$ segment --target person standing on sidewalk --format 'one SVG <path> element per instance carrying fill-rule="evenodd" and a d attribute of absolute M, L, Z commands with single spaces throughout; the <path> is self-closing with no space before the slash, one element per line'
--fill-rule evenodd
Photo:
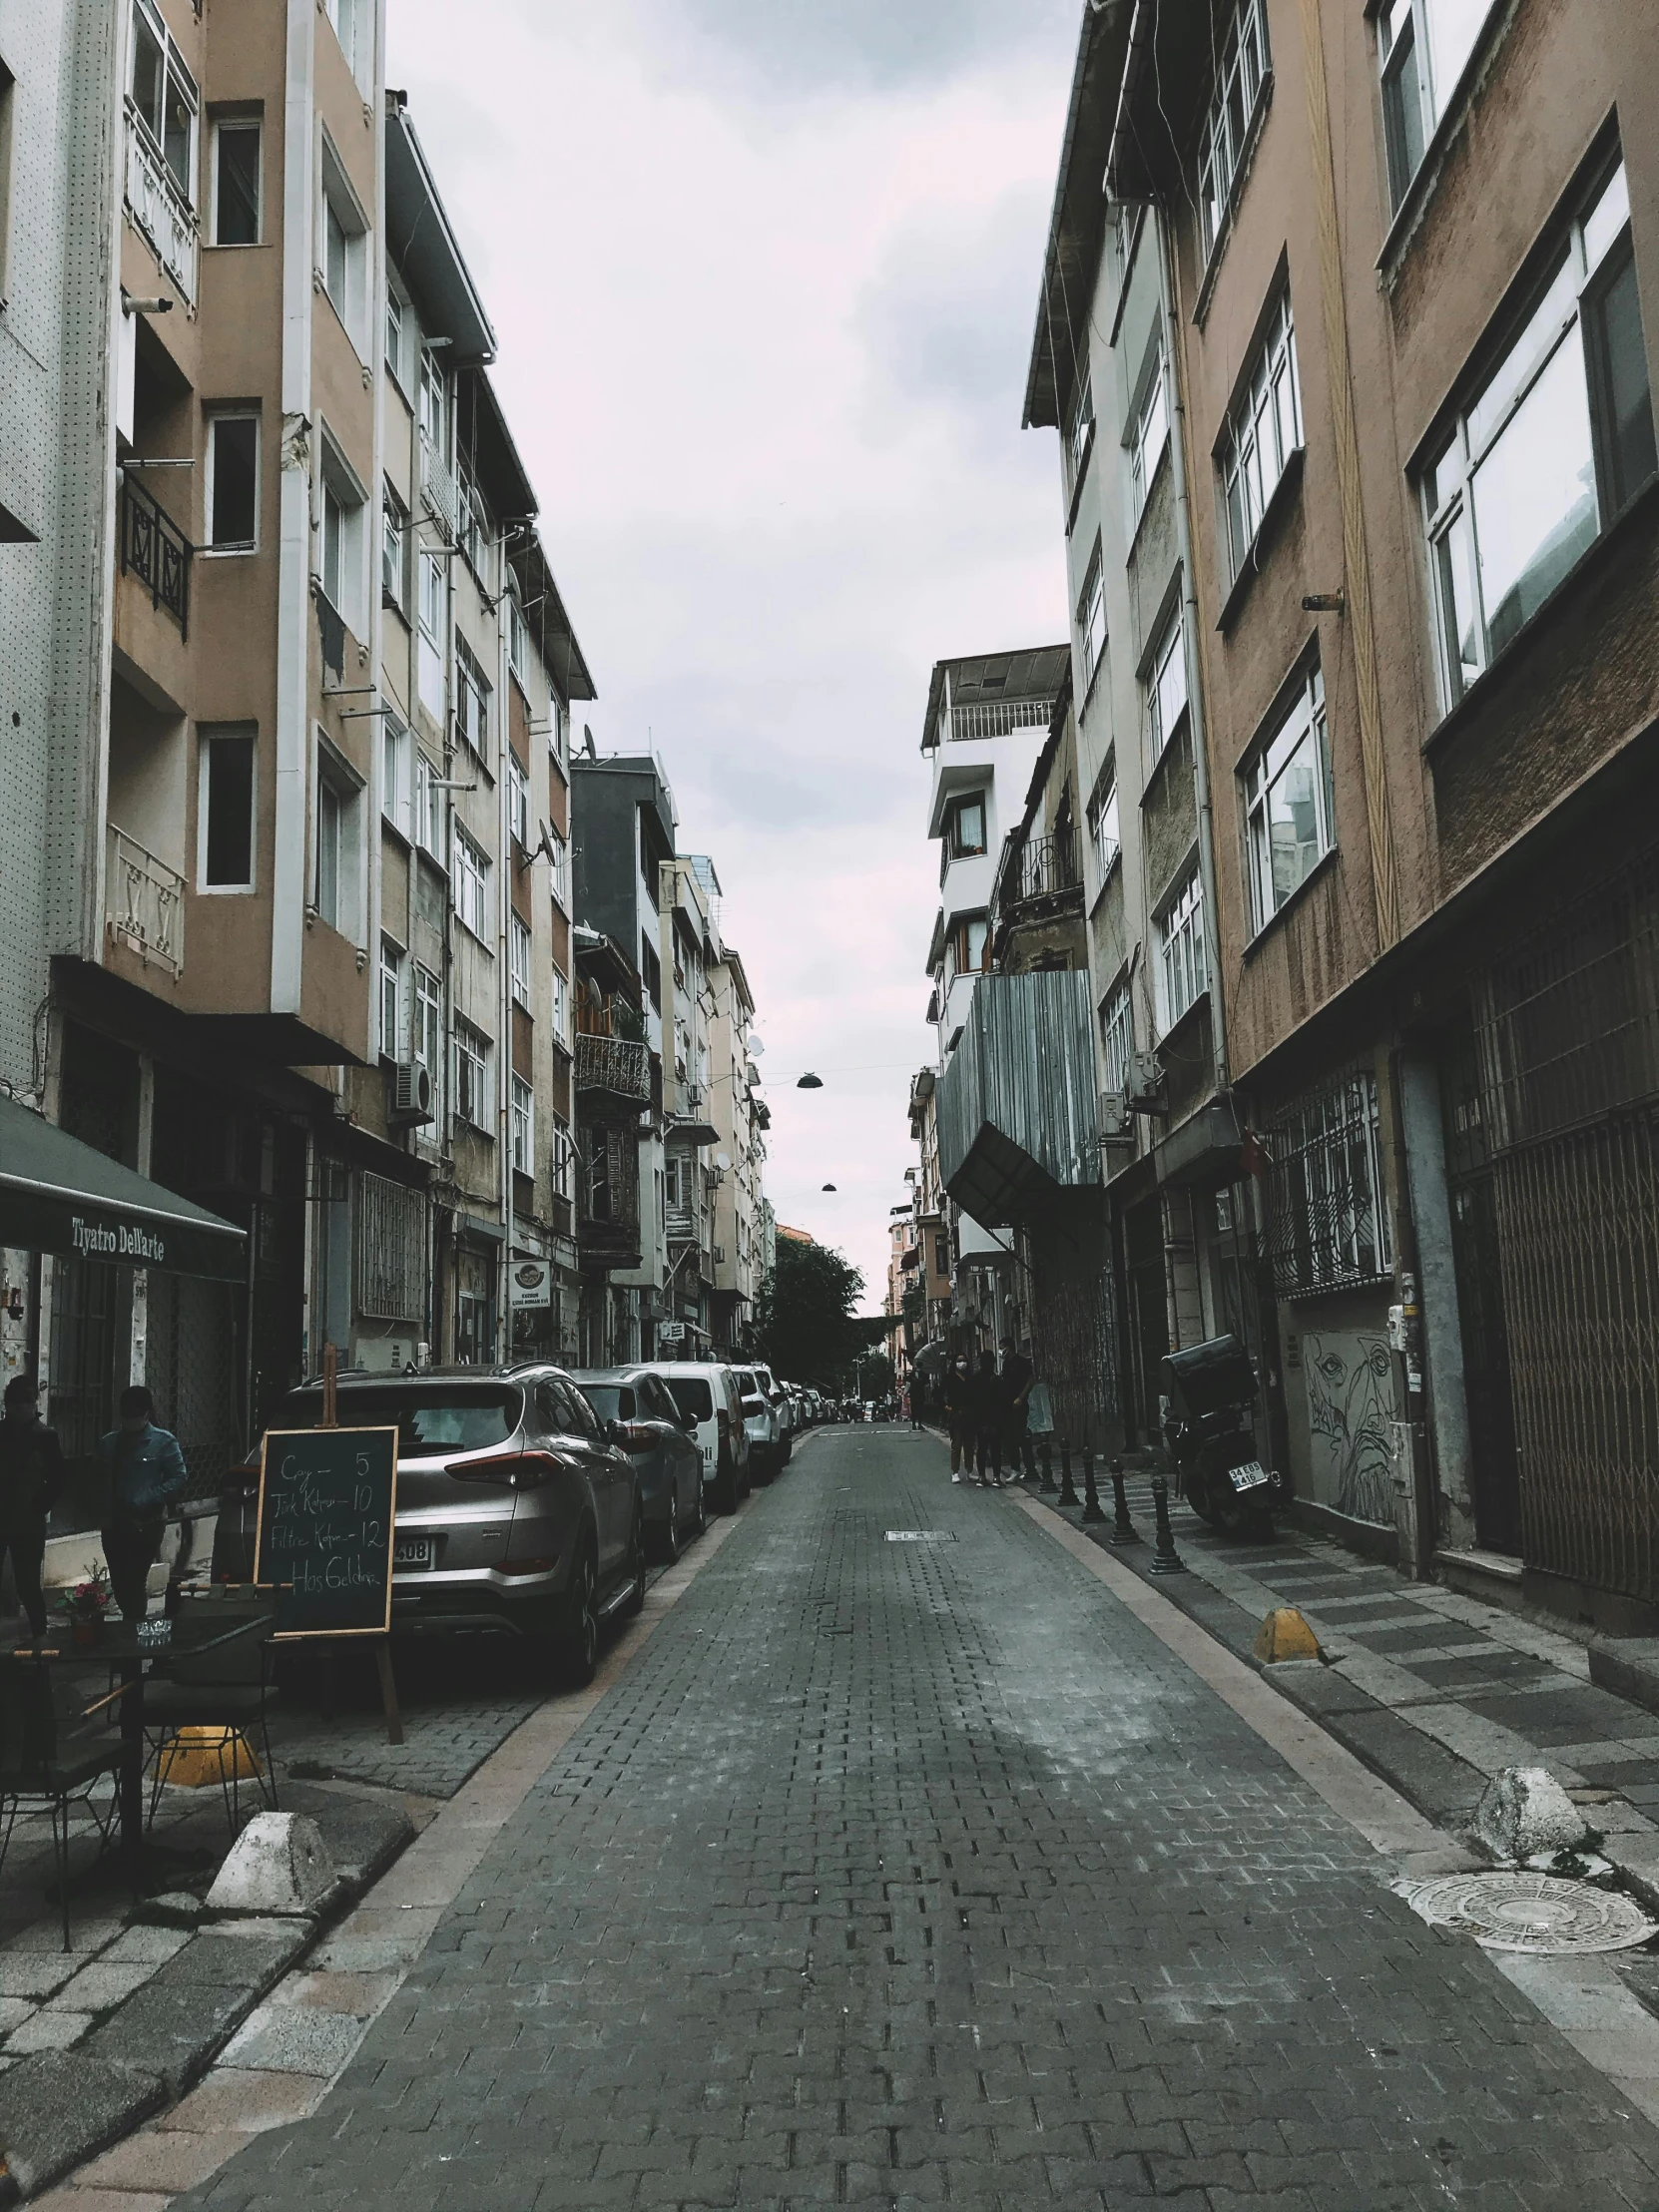
<path fill-rule="evenodd" d="M 177 1436 L 153 1423 L 154 1402 L 148 1388 L 135 1384 L 122 1392 L 119 1402 L 120 1426 L 100 1439 L 99 1451 L 110 1485 L 102 1540 L 112 1588 L 124 1622 L 134 1624 L 146 1615 L 148 1572 L 159 1556 L 169 1503 L 183 1492 L 189 1476 Z"/>
<path fill-rule="evenodd" d="M 995 1356 L 986 1350 L 980 1357 L 978 1373 L 974 1379 L 974 1460 L 980 1485 L 994 1487 L 1000 1485 L 1002 1448 L 1002 1415 L 1000 1380 Z"/>
<path fill-rule="evenodd" d="M 20 1605 L 36 1643 L 45 1635 L 47 1615 L 41 1576 L 49 1514 L 62 1490 L 66 1471 L 58 1433 L 39 1419 L 39 1386 L 27 1377 L 16 1376 L 6 1384 L 0 1430 L 0 1556 L 9 1552 Z"/>
<path fill-rule="evenodd" d="M 1035 1473 L 1027 1430 L 1029 1401 L 1035 1379 L 1034 1365 L 1025 1353 L 1017 1349 L 1011 1335 L 1001 1341 L 1002 1361 L 998 1378 L 1001 1413 L 1002 1443 L 1009 1469 L 1003 1478 L 1008 1484 L 1017 1481 L 1022 1470 L 1028 1474 Z"/>
<path fill-rule="evenodd" d="M 971 1470 L 974 1428 L 974 1382 L 966 1355 L 958 1353 L 947 1372 L 944 1382 L 943 1402 L 950 1443 L 951 1481 L 960 1483 L 964 1464 Z"/>

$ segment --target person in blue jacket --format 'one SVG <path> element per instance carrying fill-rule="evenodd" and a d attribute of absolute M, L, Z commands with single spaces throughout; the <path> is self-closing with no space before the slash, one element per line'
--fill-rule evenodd
<path fill-rule="evenodd" d="M 154 1400 L 143 1384 L 124 1389 L 119 1400 L 120 1426 L 100 1439 L 99 1454 L 111 1481 L 102 1540 L 113 1593 L 124 1621 L 133 1624 L 144 1617 L 147 1605 L 146 1586 L 149 1569 L 158 1558 L 169 1504 L 184 1491 L 189 1476 L 178 1437 L 154 1423 Z"/>

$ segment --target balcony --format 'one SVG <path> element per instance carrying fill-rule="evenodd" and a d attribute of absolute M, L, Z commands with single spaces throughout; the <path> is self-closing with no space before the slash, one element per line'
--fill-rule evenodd
<path fill-rule="evenodd" d="M 184 877 L 113 823 L 107 832 L 106 892 L 107 924 L 111 937 L 132 947 L 146 966 L 156 965 L 175 977 L 182 973 L 184 949 Z"/>
<path fill-rule="evenodd" d="M 575 1038 L 574 1082 L 578 1098 L 583 1100 L 585 1118 L 592 1119 L 609 1112 L 629 1118 L 648 1108 L 651 1101 L 650 1048 L 642 1041 L 578 1032 Z"/>
<path fill-rule="evenodd" d="M 977 1222 L 988 1228 L 1010 1223 L 1027 1224 L 1075 1204 L 1077 1191 L 1099 1186 L 1101 1177 L 1088 975 L 1083 970 L 1052 970 L 982 977 L 972 995 L 960 1041 L 937 1086 L 938 1169 L 949 1195 Z"/>
<path fill-rule="evenodd" d="M 126 204 L 135 222 L 188 302 L 194 304 L 198 294 L 199 229 L 196 213 L 128 101 L 126 123 Z"/>
<path fill-rule="evenodd" d="M 703 1145 L 718 1142 L 719 1132 L 710 1120 L 707 1094 L 701 1086 L 680 1080 L 675 1083 L 673 1110 L 667 1118 L 665 1137 L 672 1142 Z"/>
<path fill-rule="evenodd" d="M 123 483 L 120 513 L 120 559 L 122 574 L 132 574 L 149 589 L 154 607 L 170 613 L 187 641 L 191 574 L 194 550 L 190 542 L 145 486 L 128 476 Z"/>
<path fill-rule="evenodd" d="M 1078 864 L 1076 835 L 1068 830 L 1043 837 L 1026 839 L 1018 851 L 1017 866 L 1004 886 L 1004 907 L 1040 899 L 1053 899 L 1082 888 L 1082 879 Z"/>
<path fill-rule="evenodd" d="M 419 483 L 421 496 L 429 511 L 443 526 L 447 537 L 452 543 L 456 541 L 459 497 L 456 479 L 436 446 L 423 431 L 420 437 Z"/>

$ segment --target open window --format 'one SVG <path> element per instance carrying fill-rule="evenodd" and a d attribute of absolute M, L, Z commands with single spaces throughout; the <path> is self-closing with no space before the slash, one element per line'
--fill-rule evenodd
<path fill-rule="evenodd" d="M 331 438 L 324 434 L 321 444 L 320 477 L 320 585 L 325 596 L 350 633 L 360 641 L 368 635 L 364 609 L 364 524 L 366 499 L 363 487 Z"/>
<path fill-rule="evenodd" d="M 1295 692 L 1273 728 L 1254 747 L 1241 772 L 1253 927 L 1258 933 L 1296 892 L 1335 843 L 1334 795 L 1322 671 L 1317 662 L 1297 683 Z"/>
<path fill-rule="evenodd" d="M 212 149 L 212 243 L 218 247 L 247 247 L 262 243 L 262 122 L 259 116 L 224 115 L 214 122 Z"/>
<path fill-rule="evenodd" d="M 260 415 L 257 409 L 214 410 L 208 417 L 205 501 L 207 524 L 207 551 L 217 554 L 251 552 L 258 549 L 260 504 L 259 493 Z"/>
<path fill-rule="evenodd" d="M 256 814 L 256 735 L 252 726 L 203 727 L 199 734 L 198 850 L 198 889 L 213 893 L 248 891 L 255 887 Z"/>
<path fill-rule="evenodd" d="M 324 291 L 359 356 L 367 358 L 367 330 L 368 221 L 327 133 L 322 138 L 319 260 Z"/>
<path fill-rule="evenodd" d="M 360 942 L 362 902 L 362 781 L 319 730 L 316 742 L 313 817 L 313 910 L 317 918 L 351 940 Z"/>

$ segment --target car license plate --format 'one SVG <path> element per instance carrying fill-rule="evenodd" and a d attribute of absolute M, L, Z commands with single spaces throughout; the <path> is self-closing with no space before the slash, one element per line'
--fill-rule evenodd
<path fill-rule="evenodd" d="M 1232 1484 L 1236 1492 L 1245 1492 L 1266 1485 L 1271 1479 L 1268 1471 L 1258 1462 L 1249 1462 L 1233 1466 L 1229 1471 Z"/>
<path fill-rule="evenodd" d="M 393 1571 L 430 1570 L 434 1564 L 435 1552 L 435 1540 L 428 1536 L 418 1537 L 400 1537 L 393 1540 Z"/>

